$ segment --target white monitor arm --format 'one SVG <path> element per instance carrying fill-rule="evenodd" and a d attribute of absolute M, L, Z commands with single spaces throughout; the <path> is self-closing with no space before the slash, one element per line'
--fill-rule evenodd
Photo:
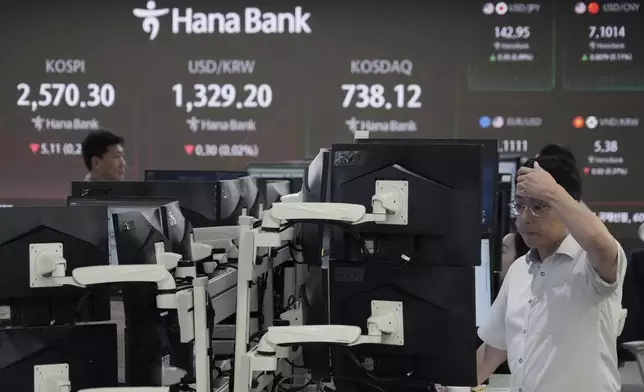
<path fill-rule="evenodd" d="M 157 306 L 161 309 L 177 309 L 177 303 L 174 291 L 176 287 L 174 278 L 167 268 L 169 263 L 146 265 L 115 265 L 80 267 L 75 269 L 71 272 L 72 276 L 66 276 L 67 263 L 62 254 L 62 245 L 59 253 L 55 244 L 33 244 L 30 246 L 32 254 L 30 258 L 30 284 L 31 288 L 44 287 L 56 287 L 67 286 L 85 287 L 99 284 L 145 282 L 155 283 L 161 293 L 157 297 Z"/>
<path fill-rule="evenodd" d="M 171 391 L 170 387 L 114 387 L 110 388 L 100 388 L 84 389 L 78 391 L 80 392 L 169 392 Z M 59 392 L 57 391 L 51 391 L 54 392 Z"/>
<path fill-rule="evenodd" d="M 351 346 L 362 344 L 375 344 L 404 345 L 402 303 L 394 301 L 372 301 L 372 316 L 368 318 L 367 323 L 368 334 L 363 336 L 360 326 L 333 325 L 270 327 L 261 339 L 256 349 L 258 355 L 270 356 L 275 355 L 277 347 L 283 345 L 293 345 L 305 343 L 328 343 Z"/>
<path fill-rule="evenodd" d="M 371 222 L 379 224 L 406 225 L 408 216 L 408 186 L 406 181 L 377 181 L 375 193 L 372 197 L 372 213 L 368 213 L 364 205 L 341 203 L 320 203 L 296 202 L 274 203 L 271 209 L 266 211 L 263 216 L 262 223 L 262 229 L 278 229 L 286 222 L 290 221 L 294 222 L 312 220 L 340 222 L 355 225 Z"/>

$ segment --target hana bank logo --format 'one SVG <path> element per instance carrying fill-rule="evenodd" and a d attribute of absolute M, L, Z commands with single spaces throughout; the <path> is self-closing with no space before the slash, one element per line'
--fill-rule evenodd
<path fill-rule="evenodd" d="M 312 30 L 310 24 L 311 12 L 305 12 L 301 6 L 295 6 L 290 12 L 266 12 L 256 7 L 250 7 L 244 8 L 243 12 L 212 12 L 208 13 L 195 11 L 191 8 L 180 9 L 176 8 L 157 8 L 155 0 L 151 0 L 146 3 L 146 8 L 137 8 L 133 10 L 134 16 L 142 20 L 143 31 L 149 34 L 149 39 L 154 40 L 160 32 L 160 18 L 166 15 L 171 14 L 172 34 L 264 34 L 268 35 L 285 34 L 311 34 Z"/>
<path fill-rule="evenodd" d="M 154 40 L 157 36 L 159 32 L 160 26 L 159 17 L 166 15 L 171 11 L 167 8 L 160 9 L 156 9 L 156 2 L 153 0 L 149 0 L 146 5 L 146 9 L 137 8 L 133 10 L 133 14 L 138 18 L 143 19 L 142 24 L 143 31 L 149 34 L 150 40 Z"/>

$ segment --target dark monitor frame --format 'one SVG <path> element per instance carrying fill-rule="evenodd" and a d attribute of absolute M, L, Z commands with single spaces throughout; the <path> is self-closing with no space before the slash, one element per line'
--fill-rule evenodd
<path fill-rule="evenodd" d="M 167 170 L 145 169 L 144 176 L 145 181 L 199 181 L 212 182 L 231 179 L 234 179 L 248 175 L 248 173 L 243 171 L 211 171 L 189 170 Z"/>
<path fill-rule="evenodd" d="M 0 217 L 8 226 L 2 229 L 2 237 L 0 245 L 0 262 L 4 263 L 5 270 L 0 281 L 0 304 L 7 306 L 10 311 L 10 318 L 0 321 L 0 325 L 23 325 L 34 326 L 55 324 L 62 325 L 88 321 L 104 321 L 110 319 L 110 301 L 111 289 L 104 286 L 95 286 L 85 289 L 69 286 L 50 288 L 29 288 L 29 245 L 33 243 L 63 243 L 63 255 L 68 261 L 66 276 L 70 276 L 74 268 L 109 264 L 109 250 L 107 226 L 107 209 L 100 207 L 77 207 L 57 206 L 55 207 L 19 207 L 0 209 Z M 104 223 L 103 227 L 95 226 Z"/>
<path fill-rule="evenodd" d="M 302 187 L 302 202 L 326 202 L 330 201 L 331 177 L 331 149 L 321 149 L 318 154 L 311 162 L 305 170 Z M 303 261 L 309 265 L 323 265 L 323 259 L 322 253 L 324 248 L 328 248 L 328 244 L 323 241 L 328 241 L 330 233 L 330 228 L 323 224 L 311 224 L 302 224 L 300 228 L 300 233 Z M 311 171 L 313 164 L 320 173 L 315 173 L 315 180 Z M 312 189 L 313 186 L 319 186 L 319 189 Z"/>
<path fill-rule="evenodd" d="M 144 207 L 159 208 L 161 212 L 161 216 L 164 234 L 172 241 L 173 237 L 171 232 L 172 222 L 175 218 L 171 216 L 173 210 L 178 210 L 182 214 L 179 202 L 171 198 L 155 197 L 113 197 L 91 198 L 75 197 L 69 196 L 66 203 L 71 206 L 78 205 L 94 205 L 111 207 L 116 208 L 136 209 L 138 207 Z M 189 221 L 184 216 L 185 224 L 183 231 L 184 233 L 180 241 L 185 248 L 187 248 L 192 241 L 190 237 L 192 234 L 192 227 Z M 182 254 L 186 259 L 191 259 L 191 249 L 180 250 L 175 248 L 173 243 L 173 252 Z"/>
<path fill-rule="evenodd" d="M 384 143 L 388 144 L 413 143 L 459 145 L 482 145 L 481 156 L 481 185 L 484 189 L 487 181 L 493 188 L 489 195 L 483 197 L 481 201 L 481 212 L 488 212 L 486 208 L 491 207 L 490 216 L 486 218 L 486 223 L 482 223 L 482 235 L 485 236 L 495 235 L 497 223 L 496 220 L 497 215 L 496 210 L 497 179 L 496 175 L 498 171 L 499 160 L 498 147 L 498 141 L 495 139 L 358 139 L 356 144 Z M 486 173 L 486 164 L 491 164 L 486 160 L 491 159 L 492 155 L 496 156 L 493 173 Z"/>
<path fill-rule="evenodd" d="M 331 201 L 365 204 L 369 194 L 365 189 L 367 183 L 380 179 L 413 181 L 408 185 L 425 197 L 425 192 L 446 210 L 464 205 L 470 206 L 467 210 L 460 208 L 454 216 L 456 226 L 442 228 L 435 219 L 432 225 L 420 224 L 437 213 L 424 212 L 415 216 L 411 214 L 409 225 L 402 227 L 367 225 L 354 227 L 368 241 L 376 233 L 375 241 L 379 241 L 378 236 L 427 236 L 427 240 L 444 242 L 445 251 L 436 250 L 437 254 L 423 256 L 421 261 L 409 264 L 398 270 L 386 265 L 370 265 L 356 253 L 355 257 L 347 259 L 347 251 L 336 256 L 335 249 L 348 249 L 335 239 L 331 247 L 330 285 L 329 290 L 331 317 L 331 324 L 359 325 L 363 328 L 369 313 L 368 303 L 373 299 L 405 301 L 405 347 L 351 347 L 357 357 L 372 357 L 380 369 L 376 377 L 396 378 L 396 382 L 379 382 L 377 386 L 398 391 L 425 388 L 432 383 L 452 385 L 476 385 L 476 366 L 475 362 L 476 340 L 474 265 L 480 263 L 481 238 L 480 231 L 480 156 L 483 146 L 477 143 L 447 146 L 443 143 L 435 143 L 434 147 L 421 142 L 373 143 L 369 145 L 346 144 L 333 146 L 331 157 L 333 164 L 330 187 Z M 331 346 L 334 373 L 360 377 L 364 371 L 352 364 L 340 348 Z M 460 165 L 450 165 L 452 172 L 439 172 L 445 157 L 459 159 Z M 418 195 L 408 201 L 413 212 L 423 205 Z M 427 317 L 437 317 L 449 326 L 425 323 Z M 425 156 L 429 166 L 438 168 L 436 173 L 423 171 Z M 395 245 L 386 238 L 386 251 L 394 252 Z M 443 285 L 443 281 L 457 282 L 448 287 Z M 348 391 L 353 391 L 350 385 L 342 385 Z M 428 345 L 435 347 L 428 351 L 423 347 Z M 402 376 L 413 371 L 414 377 Z M 462 246 L 453 246 L 457 241 Z"/>
<path fill-rule="evenodd" d="M 178 201 L 185 218 L 189 220 L 193 228 L 217 226 L 221 219 L 221 189 L 219 182 L 201 181 L 146 181 L 142 182 L 130 181 L 120 182 L 72 182 L 71 191 L 71 196 L 77 198 L 88 198 L 92 199 L 110 197 L 108 198 L 137 197 Z"/>
<path fill-rule="evenodd" d="M 2 389 L 6 391 L 34 391 L 34 367 L 39 365 L 68 364 L 69 378 L 73 391 L 97 388 L 117 388 L 118 384 L 117 324 L 109 324 L 93 324 L 69 326 L 55 326 L 20 328 L 0 328 L 0 338 L 3 342 L 0 370 L 0 379 L 2 379 Z"/>

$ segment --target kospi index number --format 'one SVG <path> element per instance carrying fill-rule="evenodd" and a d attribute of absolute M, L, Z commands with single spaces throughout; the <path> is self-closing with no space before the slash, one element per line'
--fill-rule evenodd
<path fill-rule="evenodd" d="M 545 91 L 554 89 L 554 21 L 551 0 L 532 3 L 507 3 L 503 2 L 487 3 L 478 12 L 477 24 L 473 31 L 470 51 L 468 84 L 470 89 L 476 91 Z"/>

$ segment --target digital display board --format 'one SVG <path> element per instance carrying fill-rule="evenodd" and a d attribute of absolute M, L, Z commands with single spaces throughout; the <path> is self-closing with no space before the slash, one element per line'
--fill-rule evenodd
<path fill-rule="evenodd" d="M 355 131 L 369 131 L 377 138 L 497 138 L 500 152 L 531 157 L 546 143 L 560 142 L 572 148 L 584 173 L 584 202 L 600 216 L 618 236 L 635 237 L 637 226 L 644 221 L 644 201 L 640 185 L 644 163 L 638 151 L 644 139 L 639 124 L 644 88 L 644 47 L 637 42 L 644 36 L 644 14 L 638 1 L 490 1 L 446 2 L 386 1 L 370 4 L 348 3 L 342 4 L 305 0 L 296 3 L 188 0 L 181 1 L 79 2 L 46 3 L 27 0 L 8 4 L 10 11 L 0 15 L 0 41 L 12 52 L 3 60 L 0 84 L 0 133 L 4 150 L 0 157 L 0 205 L 66 198 L 71 181 L 81 180 L 86 172 L 81 159 L 81 141 L 90 130 L 106 128 L 125 136 L 129 180 L 143 179 L 144 170 L 245 170 L 249 164 L 302 160 L 315 156 L 319 148 L 352 140 Z"/>

